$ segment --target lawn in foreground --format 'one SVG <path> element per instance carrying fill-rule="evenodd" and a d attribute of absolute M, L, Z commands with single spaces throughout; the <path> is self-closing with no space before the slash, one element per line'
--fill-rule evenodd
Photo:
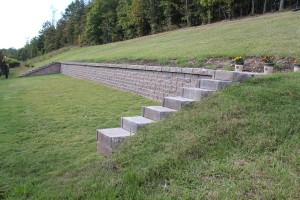
<path fill-rule="evenodd" d="M 140 96 L 113 89 L 99 84 L 72 78 L 62 75 L 51 75 L 38 77 L 0 80 L 0 189 L 0 199 L 4 198 L 13 199 L 28 198 L 51 199 L 78 198 L 91 195 L 96 191 L 101 189 L 101 179 L 107 172 L 101 167 L 106 160 L 96 152 L 95 137 L 95 132 L 97 128 L 119 127 L 120 117 L 139 115 L 142 107 L 148 105 L 155 105 L 159 103 Z"/>
<path fill-rule="evenodd" d="M 300 16 L 300 12 L 286 12 L 252 17 L 234 21 L 228 21 L 202 26 L 189 28 L 148 36 L 127 41 L 95 46 L 71 49 L 65 52 L 61 50 L 45 56 L 45 60 L 41 57 L 31 61 L 37 66 L 41 66 L 53 61 L 89 61 L 94 62 L 122 60 L 123 59 L 135 60 L 139 59 L 144 60 L 155 60 L 164 64 L 171 60 L 181 65 L 188 65 L 197 66 L 201 65 L 201 60 L 210 57 L 232 57 L 240 55 L 245 56 L 261 56 L 265 54 L 281 57 L 297 57 L 300 53 L 300 47 L 299 36 L 300 30 L 299 26 Z M 189 60 L 193 60 L 192 64 L 188 64 Z"/>

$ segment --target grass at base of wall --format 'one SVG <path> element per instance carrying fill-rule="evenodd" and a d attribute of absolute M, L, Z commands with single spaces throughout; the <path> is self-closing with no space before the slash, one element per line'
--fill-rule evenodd
<path fill-rule="evenodd" d="M 134 94 L 128 93 L 98 84 L 61 75 L 46 76 L 14 79 L 0 80 L 0 190 L 0 199 L 79 199 L 83 196 L 88 196 L 101 186 L 99 180 L 108 172 L 100 167 L 105 161 L 96 149 L 96 128 L 120 127 L 120 117 L 139 115 L 143 106 L 152 105 L 158 105 L 159 103 Z"/>
<path fill-rule="evenodd" d="M 37 66 L 41 66 L 49 63 L 53 61 L 71 61 L 98 62 L 128 60 L 145 60 L 156 61 L 160 63 L 165 64 L 171 61 L 183 66 L 192 66 L 196 67 L 200 66 L 203 60 L 210 57 L 224 57 L 247 56 L 261 56 L 266 54 L 279 57 L 296 57 L 300 55 L 300 47 L 299 36 L 300 30 L 299 26 L 300 16 L 300 12 L 284 12 L 244 18 L 245 19 L 230 21 L 225 21 L 208 25 L 183 29 L 143 37 L 125 41 L 102 45 L 78 48 L 63 49 L 46 56 L 34 59 L 30 62 Z"/>
<path fill-rule="evenodd" d="M 11 68 L 9 71 L 9 75 L 8 79 L 11 79 L 19 77 L 22 73 L 24 73 L 32 69 L 33 68 L 23 67 L 19 67 L 15 68 Z M 5 77 L 3 74 L 0 78 L 0 80 L 4 80 L 5 78 Z"/>

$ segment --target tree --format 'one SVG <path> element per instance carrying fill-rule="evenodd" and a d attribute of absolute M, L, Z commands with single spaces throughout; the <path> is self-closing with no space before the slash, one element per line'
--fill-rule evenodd
<path fill-rule="evenodd" d="M 2 50 L 0 50 L 0 60 L 1 62 L 4 58 L 4 54 Z"/>
<path fill-rule="evenodd" d="M 131 39 L 135 37 L 137 37 L 137 27 L 134 21 L 132 10 L 132 0 L 120 0 L 117 9 L 117 27 L 120 29 L 121 33 L 121 38 L 124 39 Z"/>
<path fill-rule="evenodd" d="M 116 36 L 118 31 L 117 26 L 117 13 L 116 8 L 117 10 L 118 2 L 120 0 L 109 0 L 111 1 L 103 0 L 96 0 L 95 2 L 94 0 L 92 7 L 87 16 L 87 18 L 85 36 L 90 44 L 99 44 L 111 42 L 115 41 Z"/>
<path fill-rule="evenodd" d="M 251 6 L 252 4 L 251 9 L 251 15 L 254 15 L 255 13 L 255 0 L 251 0 L 252 3 Z"/>
<path fill-rule="evenodd" d="M 279 10 L 281 13 L 284 9 L 284 0 L 280 0 Z"/>

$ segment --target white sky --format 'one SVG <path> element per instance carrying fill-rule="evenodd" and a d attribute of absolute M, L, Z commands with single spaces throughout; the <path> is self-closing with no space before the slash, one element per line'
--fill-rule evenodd
<path fill-rule="evenodd" d="M 41 30 L 42 26 L 45 21 L 52 21 L 52 8 L 56 9 L 56 21 L 61 17 L 61 14 L 73 0 L 0 0 L 0 49 L 13 47 L 18 49 L 22 47 L 26 44 L 26 40 L 38 35 L 39 30 Z"/>

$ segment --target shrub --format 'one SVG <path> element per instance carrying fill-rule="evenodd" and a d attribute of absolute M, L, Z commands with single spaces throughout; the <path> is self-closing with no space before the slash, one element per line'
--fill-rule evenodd
<path fill-rule="evenodd" d="M 9 68 L 13 68 L 20 67 L 20 65 L 21 63 L 17 60 L 13 58 L 7 58 L 6 57 L 5 62 L 8 64 Z"/>

